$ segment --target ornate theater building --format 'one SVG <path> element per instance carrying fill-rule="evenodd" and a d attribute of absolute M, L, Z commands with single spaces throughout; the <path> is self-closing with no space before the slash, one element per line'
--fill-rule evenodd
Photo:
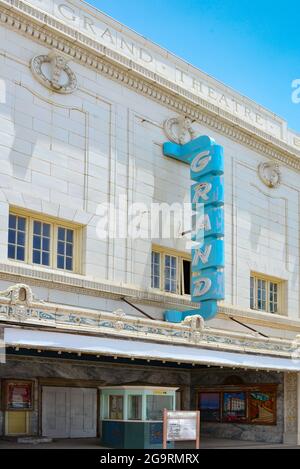
<path fill-rule="evenodd" d="M 106 446 L 133 447 L 137 441 L 129 436 L 144 435 L 140 447 L 160 447 L 163 409 L 201 410 L 201 435 L 241 440 L 296 444 L 300 442 L 299 410 L 300 384 L 299 236 L 300 232 L 300 135 L 288 129 L 287 122 L 80 0 L 0 0 L 0 327 L 3 350 L 0 367 L 0 433 L 1 437 L 100 438 Z M 163 232 L 168 225 L 173 235 Z"/>

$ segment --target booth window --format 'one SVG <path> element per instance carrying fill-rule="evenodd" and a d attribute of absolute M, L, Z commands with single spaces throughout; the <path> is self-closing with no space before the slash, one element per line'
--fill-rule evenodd
<path fill-rule="evenodd" d="M 152 420 L 157 421 L 162 420 L 163 416 L 163 410 L 165 409 L 169 410 L 173 410 L 173 396 L 159 395 L 148 395 L 146 398 L 146 408 L 147 420 Z"/>
<path fill-rule="evenodd" d="M 128 397 L 128 420 L 130 420 L 137 421 L 142 420 L 142 395 L 131 395 L 129 396 Z"/>
<path fill-rule="evenodd" d="M 283 290 L 283 282 L 275 279 L 257 275 L 253 273 L 250 278 L 250 308 L 254 310 L 262 311 L 267 312 L 274 314 L 279 314 L 282 312 Z"/>
<path fill-rule="evenodd" d="M 109 398 L 109 419 L 112 420 L 123 420 L 123 401 L 124 397 L 120 395 L 110 395 Z"/>
<path fill-rule="evenodd" d="M 57 219 L 45 217 L 28 212 L 14 210 L 9 213 L 8 238 L 8 258 L 12 260 L 19 261 L 29 264 L 52 268 L 66 271 L 79 273 L 80 269 L 80 258 L 79 254 L 80 250 L 81 227 Z"/>
<path fill-rule="evenodd" d="M 191 295 L 191 260 L 183 255 L 181 255 L 175 251 L 171 250 L 163 250 L 161 247 L 153 248 L 151 262 L 151 287 L 163 291 L 170 293 L 182 295 Z"/>

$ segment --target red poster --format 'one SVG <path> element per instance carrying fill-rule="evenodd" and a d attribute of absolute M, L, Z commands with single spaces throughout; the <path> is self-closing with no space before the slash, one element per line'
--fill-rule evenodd
<path fill-rule="evenodd" d="M 32 408 L 32 383 L 9 383 L 7 389 L 7 410 L 27 410 Z"/>

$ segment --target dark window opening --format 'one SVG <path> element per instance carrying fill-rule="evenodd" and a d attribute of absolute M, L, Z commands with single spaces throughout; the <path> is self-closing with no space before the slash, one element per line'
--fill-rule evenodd
<path fill-rule="evenodd" d="M 183 293 L 189 295 L 191 294 L 191 262 L 186 260 L 183 260 L 183 286 L 184 290 Z"/>

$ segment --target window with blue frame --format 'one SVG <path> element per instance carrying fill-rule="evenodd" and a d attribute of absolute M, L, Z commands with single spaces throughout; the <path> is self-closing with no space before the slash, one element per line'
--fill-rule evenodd
<path fill-rule="evenodd" d="M 30 264 L 38 265 L 72 272 L 78 272 L 78 259 L 74 256 L 78 252 L 79 230 L 77 226 L 71 227 L 67 223 L 65 227 L 59 220 L 44 220 L 40 217 L 32 214 L 25 215 L 11 212 L 9 216 L 8 237 L 8 258 L 12 260 L 21 261 Z"/>

